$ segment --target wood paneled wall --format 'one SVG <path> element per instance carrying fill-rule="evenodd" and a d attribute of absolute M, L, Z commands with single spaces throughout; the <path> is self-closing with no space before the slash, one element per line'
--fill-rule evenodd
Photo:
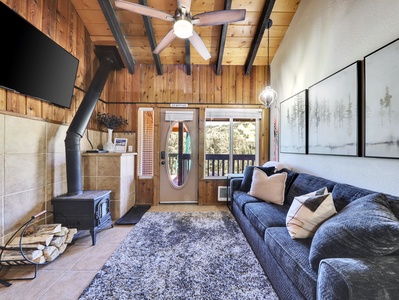
<path fill-rule="evenodd" d="M 267 82 L 267 77 L 268 70 L 267 66 L 254 66 L 250 75 L 245 75 L 243 66 L 223 66 L 222 73 L 220 76 L 216 76 L 213 65 L 192 65 L 192 75 L 186 75 L 185 65 L 163 65 L 163 75 L 157 75 L 154 65 L 141 65 L 136 67 L 135 75 L 129 74 L 125 68 L 120 71 L 116 71 L 110 76 L 109 80 L 111 84 L 107 91 L 105 91 L 104 97 L 110 99 L 111 102 L 164 104 L 177 103 L 216 105 L 258 105 L 258 95 L 264 88 Z M 119 108 L 121 113 L 123 113 L 123 108 Z"/>
<path fill-rule="evenodd" d="M 113 114 L 122 116 L 128 120 L 129 126 L 124 130 L 136 131 L 137 106 L 168 106 L 172 103 L 185 103 L 191 106 L 222 107 L 246 106 L 251 107 L 259 107 L 258 95 L 265 87 L 268 80 L 268 66 L 253 66 L 250 76 L 245 75 L 243 66 L 223 66 L 221 75 L 217 77 L 214 71 L 215 66 L 205 65 L 192 65 L 192 75 L 186 75 L 185 65 L 163 65 L 163 75 L 158 75 L 154 65 L 138 65 L 134 74 L 130 74 L 126 69 L 113 72 L 108 79 L 108 83 L 100 97 L 108 100 L 107 104 L 100 103 L 103 107 L 96 107 L 101 111 L 106 110 Z"/>

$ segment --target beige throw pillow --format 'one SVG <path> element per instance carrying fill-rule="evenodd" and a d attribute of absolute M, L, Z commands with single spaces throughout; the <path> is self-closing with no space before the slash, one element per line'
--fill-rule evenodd
<path fill-rule="evenodd" d="M 250 190 L 248 194 L 254 197 L 256 197 L 264 201 L 274 203 L 279 205 L 283 205 L 284 201 L 285 185 L 287 174 L 286 172 L 275 174 L 269 176 L 261 170 L 256 167 L 253 172 L 253 176 Z"/>
<path fill-rule="evenodd" d="M 286 225 L 290 236 L 294 239 L 305 238 L 309 238 L 313 236 L 319 226 L 326 220 L 337 213 L 333 201 L 332 194 L 328 192 L 326 187 L 317 191 L 304 195 L 295 197 L 286 217 Z"/>

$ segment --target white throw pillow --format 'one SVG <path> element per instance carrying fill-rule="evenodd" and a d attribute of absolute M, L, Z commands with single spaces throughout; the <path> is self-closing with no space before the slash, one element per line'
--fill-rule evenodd
<path fill-rule="evenodd" d="M 305 238 L 309 238 L 313 236 L 319 226 L 330 217 L 337 213 L 333 201 L 332 194 L 327 192 L 327 188 L 324 188 L 305 195 L 295 197 L 287 214 L 286 221 L 286 225 L 290 236 L 294 239 Z"/>
<path fill-rule="evenodd" d="M 289 170 L 293 170 L 292 169 L 289 165 L 276 161 L 269 161 L 265 163 L 264 163 L 262 167 L 275 167 L 275 172 L 276 172 L 284 168 Z"/>
<path fill-rule="evenodd" d="M 287 174 L 286 172 L 275 174 L 269 176 L 264 172 L 258 168 L 254 168 L 252 181 L 250 190 L 248 194 L 254 197 L 256 197 L 264 201 L 274 203 L 279 205 L 283 205 L 284 201 L 285 185 Z"/>

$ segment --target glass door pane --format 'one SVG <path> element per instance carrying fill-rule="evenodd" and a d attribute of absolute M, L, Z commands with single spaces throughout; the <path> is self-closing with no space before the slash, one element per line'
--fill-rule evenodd
<path fill-rule="evenodd" d="M 205 166 L 205 177 L 220 176 L 225 176 L 229 173 L 230 151 L 230 121 L 215 121 L 206 121 L 205 136 L 206 155 Z"/>
<path fill-rule="evenodd" d="M 168 171 L 169 179 L 171 183 L 174 187 L 179 188 L 183 186 L 186 182 L 190 172 L 191 166 L 191 140 L 190 133 L 188 128 L 184 122 L 175 122 L 171 128 L 167 139 L 167 143 L 166 147 L 167 151 L 167 167 Z"/>
<path fill-rule="evenodd" d="M 245 120 L 243 121 L 234 121 L 233 124 L 233 173 L 243 173 L 247 165 L 254 165 L 256 157 L 256 124 L 255 120 Z"/>

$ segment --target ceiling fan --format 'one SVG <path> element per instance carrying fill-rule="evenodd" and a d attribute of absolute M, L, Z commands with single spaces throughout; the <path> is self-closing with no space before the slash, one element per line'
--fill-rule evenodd
<path fill-rule="evenodd" d="M 153 51 L 154 54 L 158 54 L 162 51 L 177 37 L 184 39 L 188 38 L 193 46 L 205 60 L 208 60 L 211 56 L 203 41 L 193 28 L 193 25 L 200 26 L 210 26 L 227 24 L 227 23 L 245 20 L 246 10 L 244 9 L 221 10 L 201 13 L 193 16 L 190 11 L 192 0 L 177 0 L 177 8 L 174 16 L 168 13 L 163 12 L 147 6 L 122 0 L 115 0 L 115 6 L 119 8 L 131 11 L 142 15 L 167 21 L 174 22 L 173 28 L 161 41 Z"/>

